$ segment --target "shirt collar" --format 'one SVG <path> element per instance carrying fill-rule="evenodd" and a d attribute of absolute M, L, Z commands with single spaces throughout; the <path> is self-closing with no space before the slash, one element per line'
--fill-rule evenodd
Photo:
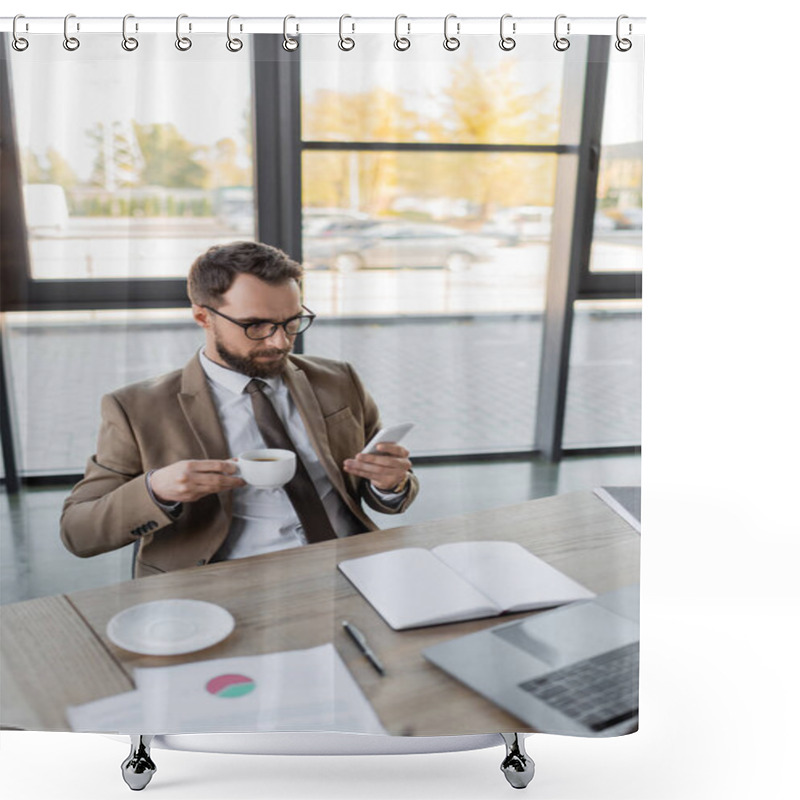
<path fill-rule="evenodd" d="M 248 376 L 218 364 L 210 359 L 205 353 L 204 349 L 201 349 L 199 354 L 201 366 L 209 380 L 235 394 L 242 394 L 252 379 Z M 282 380 L 279 376 L 269 378 L 258 378 L 267 384 L 270 390 L 274 391 L 280 388 Z"/>

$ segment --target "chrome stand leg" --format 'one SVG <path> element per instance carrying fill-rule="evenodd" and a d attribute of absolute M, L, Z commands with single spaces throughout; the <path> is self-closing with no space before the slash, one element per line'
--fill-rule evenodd
<path fill-rule="evenodd" d="M 129 756 L 121 765 L 123 779 L 132 790 L 139 791 L 145 788 L 149 783 L 156 771 L 156 766 L 150 756 L 150 743 L 154 737 L 150 735 L 137 735 L 131 734 L 131 750 Z"/>
<path fill-rule="evenodd" d="M 526 787 L 534 777 L 535 766 L 533 761 L 525 751 L 523 737 L 517 733 L 503 733 L 501 735 L 505 741 L 507 754 L 500 767 L 510 785 L 515 788 L 522 789 Z"/>

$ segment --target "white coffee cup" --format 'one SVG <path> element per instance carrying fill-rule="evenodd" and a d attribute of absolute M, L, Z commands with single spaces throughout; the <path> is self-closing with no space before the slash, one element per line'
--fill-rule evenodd
<path fill-rule="evenodd" d="M 296 469 L 296 454 L 292 451 L 280 449 L 261 449 L 247 451 L 237 456 L 237 464 L 240 476 L 250 485 L 261 488 L 267 488 L 272 489 L 282 487 L 294 476 Z"/>

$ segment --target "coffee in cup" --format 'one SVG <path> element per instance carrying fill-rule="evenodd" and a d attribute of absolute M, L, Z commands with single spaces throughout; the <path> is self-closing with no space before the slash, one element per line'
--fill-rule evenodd
<path fill-rule="evenodd" d="M 240 476 L 251 486 L 268 489 L 281 488 L 294 476 L 296 468 L 296 454 L 292 451 L 280 449 L 261 449 L 247 451 L 237 456 L 237 464 Z"/>

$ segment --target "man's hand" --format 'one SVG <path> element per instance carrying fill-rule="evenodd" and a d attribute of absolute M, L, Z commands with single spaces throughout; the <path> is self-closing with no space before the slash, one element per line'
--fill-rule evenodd
<path fill-rule="evenodd" d="M 357 454 L 353 459 L 349 459 L 344 462 L 344 470 L 351 474 L 368 479 L 374 488 L 384 491 L 390 491 L 402 482 L 413 465 L 409 459 L 409 451 L 397 443 L 382 443 L 376 446 L 380 454 Z"/>
<path fill-rule="evenodd" d="M 245 481 L 236 475 L 237 467 L 232 461 L 216 460 L 184 460 L 155 471 L 150 475 L 150 486 L 157 500 L 163 503 L 190 502 L 212 494 L 246 485 Z"/>

